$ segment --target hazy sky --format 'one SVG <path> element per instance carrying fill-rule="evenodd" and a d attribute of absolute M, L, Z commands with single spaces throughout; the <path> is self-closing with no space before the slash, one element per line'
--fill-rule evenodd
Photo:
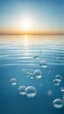
<path fill-rule="evenodd" d="M 28 28 L 30 28 L 30 30 L 63 30 L 64 28 L 64 0 L 0 0 L 0 28 L 6 28 L 10 29 L 8 28 L 14 29 L 12 28 L 17 29 L 18 29 L 22 30 L 23 28 L 24 20 L 26 21 L 27 18 L 29 22 L 25 22 L 26 24 L 26 26 L 32 26 Z M 30 25 L 27 24 L 30 23 Z"/>

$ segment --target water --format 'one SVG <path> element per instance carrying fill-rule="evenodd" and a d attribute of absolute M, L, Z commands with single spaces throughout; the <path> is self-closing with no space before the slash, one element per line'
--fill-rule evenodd
<path fill-rule="evenodd" d="M 11 36 L 0 36 L 0 114 L 49 114 L 64 114 L 64 106 L 63 106 L 59 109 L 54 107 L 53 104 L 54 100 L 57 99 L 63 99 L 63 91 L 62 93 L 59 88 L 64 87 L 64 36 L 51 36 L 53 35 L 47 36 L 41 36 L 43 35 L 38 36 L 36 35 L 30 36 L 24 35 L 26 36 L 21 36 L 19 35 L 15 36 L 9 35 Z M 57 86 L 56 87 L 53 83 L 53 80 L 57 79 L 58 77 L 55 78 L 56 75 L 60 75 L 62 78 L 59 85 Z M 40 70 L 42 73 L 42 78 L 38 79 L 33 76 L 35 75 L 32 75 L 36 70 Z M 15 86 L 13 86 L 11 82 L 10 82 L 12 78 L 16 79 Z M 34 87 L 35 89 L 36 90 L 30 89 L 27 90 L 27 94 L 24 92 L 26 92 L 25 90 L 29 87 Z M 28 98 L 32 95 L 34 95 L 34 97 L 30 98 Z M 30 77 L 29 73 L 31 73 L 31 78 Z M 37 77 L 39 76 L 37 73 Z M 23 87 L 19 89 L 19 87 Z M 63 100 L 62 103 L 64 102 Z M 21 96 L 20 94 L 21 92 Z"/>

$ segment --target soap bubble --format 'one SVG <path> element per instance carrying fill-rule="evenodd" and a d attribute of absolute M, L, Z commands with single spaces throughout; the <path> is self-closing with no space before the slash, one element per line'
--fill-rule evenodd
<path fill-rule="evenodd" d="M 27 93 L 25 92 L 26 86 L 20 86 L 18 89 L 19 94 L 21 95 L 25 95 Z"/>
<path fill-rule="evenodd" d="M 39 58 L 39 55 L 36 55 L 32 58 L 37 59 Z"/>
<path fill-rule="evenodd" d="M 31 80 L 32 78 L 33 80 L 34 76 L 33 73 L 28 74 L 31 76 L 29 76 Z"/>
<path fill-rule="evenodd" d="M 64 92 L 64 87 L 62 87 L 60 88 L 61 92 Z"/>
<path fill-rule="evenodd" d="M 40 63 L 40 66 L 43 68 L 47 68 L 47 62 L 44 60 L 43 59 Z"/>
<path fill-rule="evenodd" d="M 40 70 L 36 70 L 35 72 L 34 70 L 34 76 L 37 80 L 38 79 L 42 78 L 42 72 Z"/>
<path fill-rule="evenodd" d="M 56 86 L 60 85 L 60 83 L 59 79 L 54 79 L 53 82 L 54 85 Z"/>
<path fill-rule="evenodd" d="M 34 78 L 33 73 L 27 72 L 26 75 L 28 77 L 31 79 L 33 79 Z"/>
<path fill-rule="evenodd" d="M 28 86 L 25 90 L 26 91 L 26 95 L 28 98 L 32 98 L 36 96 L 36 88 L 32 86 Z"/>
<path fill-rule="evenodd" d="M 59 74 L 55 76 L 55 79 L 58 79 L 60 82 L 62 79 L 62 78 Z"/>
<path fill-rule="evenodd" d="M 62 100 L 58 98 L 59 99 L 55 99 L 53 102 L 53 106 L 58 109 L 62 108 L 63 106 L 63 101 Z"/>
<path fill-rule="evenodd" d="M 17 82 L 16 78 L 12 78 L 10 81 L 11 86 L 12 85 L 16 85 L 17 83 Z"/>
<path fill-rule="evenodd" d="M 52 91 L 50 90 L 49 89 L 47 93 L 50 97 L 52 95 Z"/>
<path fill-rule="evenodd" d="M 30 72 L 27 72 L 26 75 L 28 77 L 30 77 Z"/>

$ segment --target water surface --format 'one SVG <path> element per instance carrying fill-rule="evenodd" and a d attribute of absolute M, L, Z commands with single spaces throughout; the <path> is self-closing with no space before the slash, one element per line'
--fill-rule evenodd
<path fill-rule="evenodd" d="M 63 114 L 64 112 L 64 105 L 62 108 L 58 109 L 53 106 L 53 102 L 55 99 L 59 99 L 63 100 L 63 94 L 60 90 L 61 87 L 64 87 L 64 36 L 42 36 L 32 35 L 34 36 L 27 35 L 21 36 L 19 35 L 15 36 L 9 35 L 11 36 L 0 36 L 0 114 L 49 114 Z M 21 86 L 26 86 L 24 87 L 33 86 L 37 91 L 36 96 L 32 98 L 30 98 L 24 95 L 24 96 L 19 94 L 18 92 L 18 88 Z M 33 78 L 30 78 L 30 76 L 27 77 L 26 73 L 28 72 L 33 74 L 36 70 L 40 70 L 42 73 L 42 77 L 40 78 L 36 78 L 38 75 Z M 62 78 L 61 82 L 56 86 L 53 82 L 55 80 L 55 76 L 59 74 Z M 9 81 L 13 78 L 15 78 L 17 81 L 15 86 L 11 85 Z M 47 66 L 41 67 L 41 63 L 43 60 L 43 64 Z M 56 83 L 58 83 L 57 81 Z"/>

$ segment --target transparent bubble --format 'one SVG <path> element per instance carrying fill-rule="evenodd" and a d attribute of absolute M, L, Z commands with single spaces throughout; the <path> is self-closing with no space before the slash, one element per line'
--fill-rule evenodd
<path fill-rule="evenodd" d="M 32 58 L 37 59 L 39 58 L 39 55 L 36 55 Z"/>
<path fill-rule="evenodd" d="M 34 77 L 33 73 L 30 73 L 30 79 L 33 79 Z"/>
<path fill-rule="evenodd" d="M 60 85 L 60 83 L 59 79 L 54 79 L 53 82 L 54 85 L 56 86 Z"/>
<path fill-rule="evenodd" d="M 27 72 L 26 75 L 28 77 L 30 77 L 30 72 Z"/>
<path fill-rule="evenodd" d="M 43 68 L 47 68 L 47 62 L 44 60 L 43 59 L 40 63 L 40 66 Z"/>
<path fill-rule="evenodd" d="M 57 76 L 56 74 L 55 79 L 59 79 L 57 80 L 62 81 L 62 76 L 58 75 Z"/>
<path fill-rule="evenodd" d="M 47 93 L 50 97 L 52 95 L 52 91 L 50 90 L 49 89 Z"/>
<path fill-rule="evenodd" d="M 53 102 L 53 106 L 58 109 L 62 108 L 63 106 L 63 101 L 62 100 L 58 98 L 59 99 L 55 99 Z"/>
<path fill-rule="evenodd" d="M 61 92 L 64 92 L 64 87 L 62 87 L 60 88 Z"/>
<path fill-rule="evenodd" d="M 40 70 L 36 70 L 35 72 L 34 70 L 34 76 L 37 80 L 38 79 L 42 78 L 42 72 Z"/>
<path fill-rule="evenodd" d="M 51 71 L 50 69 L 48 72 L 48 76 L 51 72 Z"/>
<path fill-rule="evenodd" d="M 26 91 L 26 95 L 28 98 L 32 98 L 36 96 L 36 92 L 37 92 L 35 87 L 31 86 L 29 86 L 24 90 Z"/>
<path fill-rule="evenodd" d="M 12 78 L 10 81 L 11 86 L 12 85 L 16 85 L 17 83 L 17 82 L 16 78 Z"/>
<path fill-rule="evenodd" d="M 25 95 L 27 93 L 25 92 L 26 86 L 20 86 L 18 89 L 19 94 L 21 95 Z"/>
<path fill-rule="evenodd" d="M 43 87 L 43 84 L 41 82 L 40 87 Z"/>
<path fill-rule="evenodd" d="M 64 92 L 62 96 L 63 98 L 63 104 L 64 102 Z"/>
<path fill-rule="evenodd" d="M 34 78 L 33 73 L 27 72 L 26 75 L 28 77 L 31 79 L 33 79 Z"/>

